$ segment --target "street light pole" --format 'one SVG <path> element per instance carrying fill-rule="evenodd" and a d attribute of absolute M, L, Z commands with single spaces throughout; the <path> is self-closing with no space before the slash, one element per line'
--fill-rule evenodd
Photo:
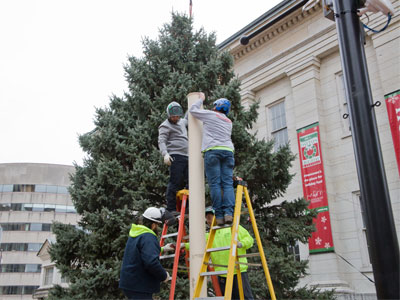
<path fill-rule="evenodd" d="M 363 43 L 363 32 L 357 11 L 357 4 L 361 1 L 353 0 L 333 0 L 335 20 L 336 24 L 341 58 L 350 117 L 353 142 L 361 194 L 361 200 L 365 209 L 367 236 L 370 246 L 369 250 L 372 264 L 377 294 L 378 299 L 400 299 L 399 287 L 400 283 L 399 274 L 400 270 L 399 257 L 399 248 L 384 167 L 376 122 L 371 90 Z"/>

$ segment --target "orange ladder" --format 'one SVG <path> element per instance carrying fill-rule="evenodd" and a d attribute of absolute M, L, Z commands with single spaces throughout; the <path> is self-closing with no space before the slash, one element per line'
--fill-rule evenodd
<path fill-rule="evenodd" d="M 189 237 L 186 230 L 184 223 L 185 219 L 185 215 L 187 204 L 189 192 L 186 188 L 177 192 L 177 209 L 180 213 L 179 218 L 178 232 L 167 234 L 168 228 L 167 222 L 165 222 L 163 228 L 160 241 L 160 246 L 163 247 L 165 242 L 166 238 L 177 236 L 176 246 L 175 249 L 175 253 L 170 255 L 164 255 L 160 256 L 160 259 L 174 258 L 173 271 L 172 270 L 170 293 L 169 300 L 173 300 L 175 292 L 178 269 L 179 263 L 179 258 L 183 251 L 181 251 L 180 246 L 182 242 L 188 242 Z M 211 278 L 214 289 L 216 296 L 221 296 L 222 294 L 218 281 L 217 276 L 212 276 Z M 188 271 L 189 269 L 189 251 L 184 249 L 185 253 L 185 262 Z M 209 271 L 214 271 L 213 267 L 209 266 Z"/>
<path fill-rule="evenodd" d="M 160 259 L 172 258 L 173 256 L 174 261 L 171 279 L 171 284 L 170 291 L 169 300 L 173 300 L 175 292 L 176 282 L 181 251 L 180 246 L 182 242 L 188 242 L 188 235 L 186 229 L 184 225 L 186 208 L 189 192 L 186 188 L 177 192 L 177 211 L 180 211 L 179 219 L 178 232 L 167 234 L 168 228 L 167 221 L 164 224 L 160 241 L 160 246 L 163 247 L 166 238 L 177 236 L 175 251 L 175 253 L 171 255 L 164 255 L 160 256 Z M 189 252 L 186 250 L 185 259 L 187 269 L 189 269 Z"/>

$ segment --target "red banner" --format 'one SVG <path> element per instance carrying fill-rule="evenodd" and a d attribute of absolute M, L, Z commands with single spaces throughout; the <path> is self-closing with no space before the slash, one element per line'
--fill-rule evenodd
<path fill-rule="evenodd" d="M 396 92 L 389 94 L 385 96 L 387 109 L 389 120 L 393 141 L 395 151 L 395 155 L 397 160 L 399 175 L 400 177 L 400 90 L 396 91 Z"/>
<path fill-rule="evenodd" d="M 317 209 L 318 215 L 314 220 L 314 223 L 316 227 L 316 231 L 314 232 L 309 240 L 309 249 L 310 253 L 329 252 L 334 250 L 327 196 L 320 142 L 319 125 L 316 123 L 297 131 L 299 151 L 299 155 L 301 167 L 302 181 L 304 197 L 310 201 L 309 209 Z"/>

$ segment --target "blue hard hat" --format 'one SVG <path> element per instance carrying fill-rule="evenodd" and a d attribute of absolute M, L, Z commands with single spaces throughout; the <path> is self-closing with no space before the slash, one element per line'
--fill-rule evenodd
<path fill-rule="evenodd" d="M 227 115 L 229 112 L 231 106 L 231 102 L 228 99 L 224 98 L 220 98 L 213 102 L 213 104 L 216 110 L 222 112 Z"/>

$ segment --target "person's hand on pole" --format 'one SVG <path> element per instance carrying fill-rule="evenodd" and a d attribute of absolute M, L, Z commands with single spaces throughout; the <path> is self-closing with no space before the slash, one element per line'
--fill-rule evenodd
<path fill-rule="evenodd" d="M 164 163 L 169 166 L 170 166 L 173 160 L 174 160 L 168 153 L 164 155 Z"/>
<path fill-rule="evenodd" d="M 202 99 L 203 102 L 205 99 L 205 94 L 202 92 L 197 93 L 199 94 L 199 98 Z"/>

